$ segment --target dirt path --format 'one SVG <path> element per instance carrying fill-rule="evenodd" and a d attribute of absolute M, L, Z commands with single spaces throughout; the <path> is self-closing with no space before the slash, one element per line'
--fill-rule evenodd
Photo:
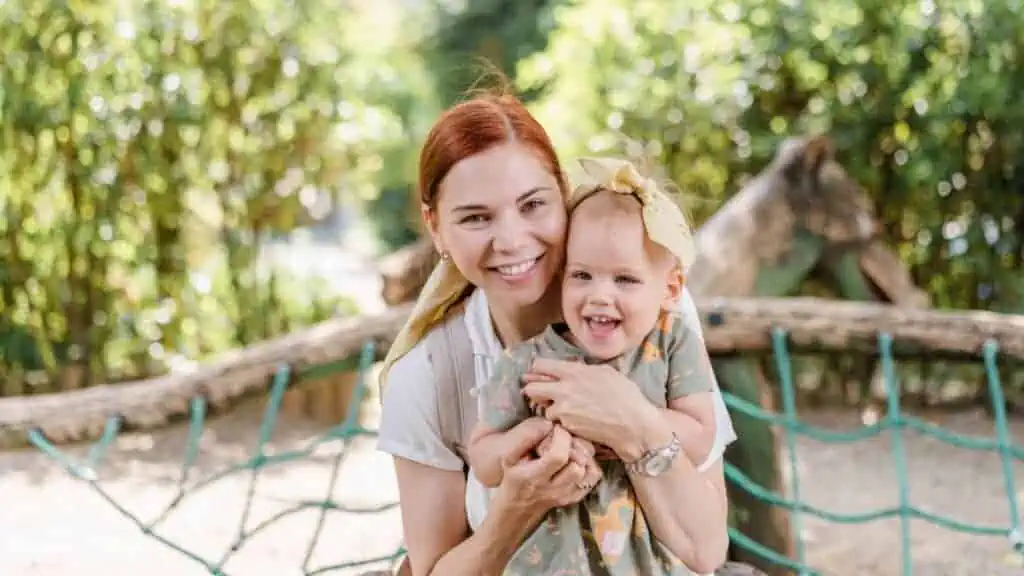
<path fill-rule="evenodd" d="M 0 453 L 0 574 L 52 576 L 200 576 L 209 573 L 198 564 L 143 533 L 84 483 L 74 480 L 36 452 Z M 923 508 L 974 523 L 1005 525 L 1008 521 L 998 458 L 951 448 L 913 435 L 907 442 L 912 499 Z M 798 451 L 801 486 L 807 502 L 830 510 L 852 512 L 896 504 L 896 486 L 888 438 L 838 448 L 801 440 Z M 123 436 L 100 471 L 101 484 L 124 507 L 141 518 L 152 519 L 175 495 L 186 430 L 178 428 L 149 435 Z M 861 526 L 842 526 L 807 518 L 803 527 L 811 565 L 838 576 L 899 574 L 898 521 L 883 521 Z M 221 480 L 187 501 L 156 531 L 207 559 L 218 559 L 235 539 L 251 475 L 243 473 Z M 959 535 L 916 520 L 912 527 L 916 575 L 936 576 L 1021 574 L 1021 568 L 1006 565 L 1007 543 L 1000 538 Z M 310 569 L 340 562 L 389 554 L 399 545 L 400 527 L 398 512 L 394 509 L 369 515 L 331 511 L 312 557 Z M 317 521 L 317 510 L 309 510 L 283 520 L 251 539 L 223 569 L 232 576 L 303 574 L 300 567 Z M 259 478 L 250 526 L 299 500 L 324 499 L 332 462 L 332 450 L 323 450 L 311 459 L 269 467 Z M 333 498 L 349 506 L 370 507 L 393 502 L 397 490 L 388 459 L 372 450 L 372 441 L 359 442 L 342 466 Z M 201 477 L 248 458 L 254 445 L 262 408 L 250 405 L 212 423 L 204 439 L 196 474 Z M 297 447 L 317 431 L 303 422 L 283 420 L 271 448 L 276 451 Z M 988 435 L 991 426 L 982 417 L 959 415 L 941 422 L 961 432 Z M 804 417 L 831 428 L 857 425 L 852 414 L 817 414 Z M 1017 442 L 1024 443 L 1023 423 L 1014 426 Z M 1024 466 L 1016 465 L 1017 479 L 1024 483 Z M 374 403 L 369 403 L 367 418 L 372 420 Z M 82 447 L 70 452 L 84 455 Z"/>

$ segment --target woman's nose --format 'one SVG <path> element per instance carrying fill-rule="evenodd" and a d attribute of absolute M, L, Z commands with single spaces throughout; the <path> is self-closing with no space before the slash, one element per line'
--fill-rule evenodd
<path fill-rule="evenodd" d="M 499 220 L 493 230 L 492 246 L 495 251 L 505 253 L 514 253 L 519 251 L 526 245 L 528 237 L 528 233 L 521 218 L 513 217 L 507 217 Z"/>

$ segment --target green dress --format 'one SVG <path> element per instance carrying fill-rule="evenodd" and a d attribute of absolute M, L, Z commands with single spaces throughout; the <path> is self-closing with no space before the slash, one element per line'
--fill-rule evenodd
<path fill-rule="evenodd" d="M 616 459 L 601 459 L 604 478 L 578 505 L 554 509 L 520 547 L 505 570 L 505 575 L 554 576 L 689 576 L 694 574 L 652 535 L 649 529 L 622 462 Z M 667 407 L 669 400 L 713 389 L 713 372 L 701 336 L 687 329 L 678 313 L 663 312 L 655 328 L 645 338 L 641 345 L 607 362 L 639 386 L 646 397 L 657 406 Z M 569 330 L 564 323 L 548 327 L 542 334 L 508 349 L 497 363 L 492 379 L 480 389 L 482 422 L 492 428 L 503 431 L 534 415 L 521 391 L 522 376 L 527 372 L 534 359 L 540 357 L 599 363 L 588 359 L 585 352 L 571 343 L 563 335 Z"/>

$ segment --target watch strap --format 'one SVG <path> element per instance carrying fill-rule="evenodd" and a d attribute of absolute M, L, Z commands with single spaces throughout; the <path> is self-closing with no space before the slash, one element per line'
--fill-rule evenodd
<path fill-rule="evenodd" d="M 624 463 L 626 468 L 627 472 L 644 476 L 653 476 L 647 472 L 647 465 L 652 459 L 659 458 L 665 458 L 671 463 L 682 451 L 681 442 L 673 431 L 671 440 L 662 446 L 651 449 L 646 452 L 639 458 L 630 462 Z"/>

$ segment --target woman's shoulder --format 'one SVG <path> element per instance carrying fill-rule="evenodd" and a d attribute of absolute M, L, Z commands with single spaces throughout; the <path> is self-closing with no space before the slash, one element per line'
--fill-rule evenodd
<path fill-rule="evenodd" d="M 428 392 L 436 390 L 436 377 L 431 356 L 432 340 L 444 331 L 449 330 L 458 323 L 465 323 L 465 311 L 460 311 L 451 315 L 442 322 L 430 328 L 423 337 L 404 354 L 393 363 L 381 383 L 383 388 L 389 389 L 395 386 L 403 389 L 403 396 L 417 391 Z"/>
<path fill-rule="evenodd" d="M 431 361 L 428 340 L 423 338 L 393 364 L 382 382 L 382 404 L 381 419 L 378 430 L 378 449 L 425 465 L 448 470 L 460 470 L 463 464 L 453 447 L 442 437 L 442 419 L 439 410 L 439 392 L 435 369 Z"/>
<path fill-rule="evenodd" d="M 381 383 L 383 389 L 390 389 L 394 387 L 405 388 L 407 393 L 411 389 L 423 387 L 432 388 L 434 383 L 434 376 L 430 361 L 426 339 L 424 337 L 403 355 L 394 362 Z"/>

